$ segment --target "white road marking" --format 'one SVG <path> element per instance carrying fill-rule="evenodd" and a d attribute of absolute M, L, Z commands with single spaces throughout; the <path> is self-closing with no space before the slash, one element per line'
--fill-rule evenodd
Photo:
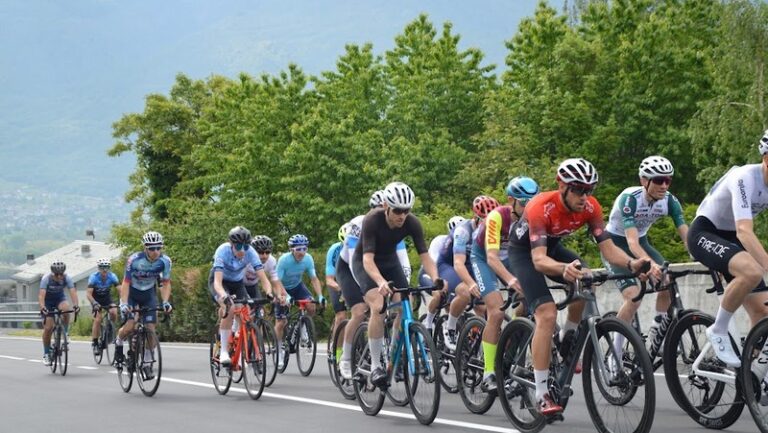
<path fill-rule="evenodd" d="M 2 355 L 0 355 L 0 358 L 2 358 L 14 360 L 23 360 L 26 358 L 12 356 Z"/>

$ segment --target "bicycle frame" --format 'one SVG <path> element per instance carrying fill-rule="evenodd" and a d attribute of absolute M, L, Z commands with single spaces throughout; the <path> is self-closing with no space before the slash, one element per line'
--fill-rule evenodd
<path fill-rule="evenodd" d="M 406 288 L 404 289 L 394 289 L 394 292 L 401 294 L 401 300 L 386 305 L 386 309 L 400 308 L 400 328 L 397 333 L 393 333 L 393 340 L 397 334 L 397 339 L 398 341 L 391 355 L 391 361 L 388 367 L 387 374 L 391 377 L 395 366 L 399 365 L 403 350 L 403 346 L 405 346 L 405 355 L 408 362 L 409 374 L 414 375 L 416 371 L 413 349 L 408 331 L 411 324 L 415 322 L 413 318 L 409 296 L 412 293 L 427 290 L 423 288 Z M 422 365 L 429 369 L 429 361 L 427 357 L 427 351 L 424 342 L 419 338 L 418 344 L 419 350 L 422 355 L 423 361 Z"/>

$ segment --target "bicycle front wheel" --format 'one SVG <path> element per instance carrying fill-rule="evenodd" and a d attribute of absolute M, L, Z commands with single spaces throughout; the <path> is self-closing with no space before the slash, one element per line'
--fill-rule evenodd
<path fill-rule="evenodd" d="M 59 353 L 58 358 L 57 356 L 59 367 L 59 372 L 62 376 L 66 376 L 68 365 L 68 353 L 69 349 L 68 344 L 68 335 L 64 332 L 60 332 L 60 343 L 57 350 Z"/>
<path fill-rule="evenodd" d="M 742 367 L 740 371 L 740 380 L 742 384 L 745 401 L 756 424 L 762 433 L 768 433 L 768 373 L 768 319 L 763 319 L 751 330 L 746 339 L 743 348 Z"/>
<path fill-rule="evenodd" d="M 598 338 L 597 346 L 593 345 L 592 339 L 588 339 L 584 350 L 582 379 L 586 403 L 590 416 L 597 430 L 604 433 L 621 432 L 646 433 L 650 431 L 654 417 L 656 396 L 652 364 L 640 335 L 620 319 L 609 317 L 601 320 L 595 324 Z M 623 336 L 626 342 L 620 351 L 616 352 L 614 342 L 619 336 Z"/>
<path fill-rule="evenodd" d="M 341 376 L 339 368 L 341 346 L 343 343 L 345 330 L 348 325 L 349 320 L 344 320 L 334 331 L 332 340 L 332 353 L 333 351 L 335 361 L 333 367 L 333 373 L 337 387 L 345 399 L 350 400 L 355 400 L 355 395 L 354 388 L 352 380 L 345 379 Z"/>
<path fill-rule="evenodd" d="M 114 361 L 113 357 L 114 345 L 114 326 L 110 320 L 107 320 L 106 326 L 102 326 L 102 331 L 101 352 L 106 355 L 109 365 L 113 365 Z M 112 346 L 112 349 L 109 347 Z"/>
<path fill-rule="evenodd" d="M 377 415 L 383 405 L 385 396 L 383 392 L 370 381 L 370 375 L 373 370 L 371 360 L 371 356 L 368 343 L 368 327 L 367 323 L 362 323 L 358 328 L 355 334 L 352 357 L 353 377 L 353 382 L 355 395 L 361 408 L 366 415 L 373 416 Z"/>
<path fill-rule="evenodd" d="M 437 320 L 435 325 L 434 340 L 437 351 L 440 382 L 446 392 L 451 393 L 458 393 L 457 376 L 455 366 L 455 353 L 449 350 L 445 345 L 443 333 L 443 328 L 447 325 L 448 315 L 441 315 Z"/>
<path fill-rule="evenodd" d="M 265 386 L 267 387 L 271 386 L 275 379 L 277 372 L 277 360 L 278 352 L 276 332 L 275 333 L 274 326 L 269 321 L 262 319 L 258 319 L 258 326 L 262 339 L 264 351 L 266 358 L 266 363 Z"/>
<path fill-rule="evenodd" d="M 314 323 L 310 316 L 302 316 L 298 324 L 297 347 L 297 363 L 299 371 L 302 376 L 308 376 L 312 371 L 315 363 L 317 347 Z"/>
<path fill-rule="evenodd" d="M 460 332 L 457 347 L 456 364 L 457 382 L 459 394 L 466 408 L 471 412 L 477 414 L 485 414 L 493 404 L 497 394 L 482 391 L 481 387 L 484 371 L 484 360 L 482 348 L 482 336 L 486 322 L 481 317 L 472 317 L 466 321 Z"/>
<path fill-rule="evenodd" d="M 546 425 L 546 420 L 539 412 L 536 405 L 531 341 L 535 326 L 531 320 L 523 318 L 518 318 L 505 326 L 499 340 L 496 363 L 497 389 L 504 392 L 497 392 L 502 407 L 509 421 L 520 430 L 527 433 L 538 432 Z"/>
<path fill-rule="evenodd" d="M 62 332 L 61 327 L 55 326 L 52 337 L 52 344 L 50 348 L 49 356 L 51 357 L 51 364 L 50 366 L 51 372 L 55 374 L 58 368 L 60 354 L 61 336 Z"/>
<path fill-rule="evenodd" d="M 257 328 L 248 323 L 244 329 L 246 341 L 241 352 L 241 369 L 243 373 L 244 384 L 250 398 L 255 400 L 260 397 L 264 389 L 266 381 L 266 358 L 263 345 Z"/>
<path fill-rule="evenodd" d="M 402 360 L 405 372 L 405 382 L 411 408 L 418 421 L 425 426 L 433 422 L 438 412 L 440 400 L 440 384 L 437 351 L 433 341 L 426 328 L 420 323 L 411 323 L 408 330 L 412 358 L 409 359 L 406 352 Z"/>
<path fill-rule="evenodd" d="M 210 344 L 209 353 L 209 357 L 211 376 L 214 387 L 218 394 L 223 395 L 227 394 L 232 382 L 232 378 L 231 369 L 225 368 L 221 366 L 219 359 L 221 348 L 219 327 L 215 326 Z"/>
<path fill-rule="evenodd" d="M 143 335 L 138 338 L 135 356 L 137 360 L 136 376 L 138 384 L 142 392 L 145 396 L 150 397 L 154 395 L 159 387 L 162 370 L 162 359 L 160 343 L 155 332 L 148 328 L 144 328 Z"/>

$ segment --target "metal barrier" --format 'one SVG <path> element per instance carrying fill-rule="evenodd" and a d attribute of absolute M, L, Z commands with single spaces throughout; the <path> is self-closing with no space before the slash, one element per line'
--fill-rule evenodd
<path fill-rule="evenodd" d="M 39 306 L 37 302 L 22 302 L 18 303 L 4 303 L 0 304 L 0 326 L 5 327 L 18 327 L 24 322 L 40 322 Z"/>

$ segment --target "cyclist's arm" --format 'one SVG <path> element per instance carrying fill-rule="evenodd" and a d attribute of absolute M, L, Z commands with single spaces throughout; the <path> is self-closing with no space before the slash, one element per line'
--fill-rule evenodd
<path fill-rule="evenodd" d="M 464 283 L 471 289 L 475 282 L 472 278 L 465 265 L 466 261 L 466 254 L 459 254 L 454 252 L 453 261 L 453 266 L 456 273 L 460 278 L 463 283 Z"/>
<path fill-rule="evenodd" d="M 629 228 L 625 228 L 624 231 L 629 248 L 633 256 L 637 258 L 651 258 L 644 249 L 639 242 L 639 236 L 637 228 L 633 226 Z"/>
<path fill-rule="evenodd" d="M 214 277 L 213 286 L 216 293 L 218 299 L 223 299 L 227 294 L 223 287 L 223 271 L 218 270 L 214 272 Z"/>
<path fill-rule="evenodd" d="M 534 267 L 537 271 L 546 275 L 562 277 L 564 273 L 567 263 L 557 261 L 547 255 L 547 249 L 546 245 L 533 247 L 531 253 Z"/>
<path fill-rule="evenodd" d="M 270 296 L 274 296 L 273 288 L 272 285 L 267 277 L 266 272 L 262 269 L 257 270 L 259 271 L 254 271 L 259 279 L 262 288 L 266 294 Z"/>
<path fill-rule="evenodd" d="M 687 240 L 688 226 L 685 221 L 681 204 L 675 196 L 669 193 L 668 203 L 669 215 L 672 218 L 680 236 L 687 250 L 688 249 Z"/>
<path fill-rule="evenodd" d="M 410 275 L 411 277 L 412 270 L 406 247 L 405 246 L 404 242 L 400 241 L 402 242 L 398 244 L 396 252 L 397 256 L 402 268 L 407 280 L 410 280 Z"/>
<path fill-rule="evenodd" d="M 46 289 L 42 288 L 39 290 L 38 299 L 39 305 L 41 310 L 43 309 L 45 305 Z"/>
<path fill-rule="evenodd" d="M 335 279 L 335 277 L 330 275 L 326 275 L 325 279 L 326 285 L 327 286 L 337 292 L 339 292 L 340 288 L 338 284 Z"/>
<path fill-rule="evenodd" d="M 313 276 L 312 278 L 311 276 L 311 283 L 316 294 L 318 298 L 322 297 L 322 286 L 320 281 L 318 277 L 317 276 Z"/>
<path fill-rule="evenodd" d="M 514 286 L 516 278 L 507 269 L 501 261 L 499 257 L 499 249 L 486 249 L 487 262 L 489 266 L 495 273 L 504 283 L 507 286 Z"/>
<path fill-rule="evenodd" d="M 426 274 L 429 275 L 433 282 L 439 278 L 436 265 L 432 258 L 428 252 L 424 252 L 419 255 L 423 267 Z"/>
<path fill-rule="evenodd" d="M 687 240 L 688 228 L 688 224 L 684 224 L 676 228 L 686 249 L 687 251 L 688 249 Z"/>
<path fill-rule="evenodd" d="M 749 254 L 762 266 L 764 271 L 768 269 L 768 254 L 754 233 L 753 228 L 753 221 L 749 219 L 736 220 L 736 233 L 737 237 Z"/>
<path fill-rule="evenodd" d="M 609 263 L 619 266 L 628 268 L 632 273 L 638 268 L 638 263 L 641 261 L 647 261 L 651 259 L 634 259 L 628 255 L 621 249 L 615 245 L 611 239 L 606 239 L 598 243 L 598 247 L 603 255 Z"/>
<path fill-rule="evenodd" d="M 79 306 L 79 301 L 77 293 L 77 290 L 75 286 L 74 286 L 69 289 L 70 293 L 70 296 L 73 304 L 73 308 Z"/>
<path fill-rule="evenodd" d="M 86 290 L 86 297 L 89 302 L 89 303 L 93 304 L 95 302 L 95 298 L 93 296 L 94 287 L 93 285 L 89 285 Z"/>
<path fill-rule="evenodd" d="M 128 280 L 124 278 L 119 291 L 119 302 L 122 304 L 127 304 L 128 297 L 129 293 L 130 284 Z"/>
<path fill-rule="evenodd" d="M 160 290 L 162 303 L 163 302 L 169 302 L 171 293 L 171 283 L 170 279 L 169 279 L 162 281 L 162 285 Z"/>
<path fill-rule="evenodd" d="M 375 263 L 375 252 L 364 252 L 363 255 L 363 266 L 365 271 L 372 280 L 379 286 L 383 285 L 388 282 L 384 279 Z"/>

